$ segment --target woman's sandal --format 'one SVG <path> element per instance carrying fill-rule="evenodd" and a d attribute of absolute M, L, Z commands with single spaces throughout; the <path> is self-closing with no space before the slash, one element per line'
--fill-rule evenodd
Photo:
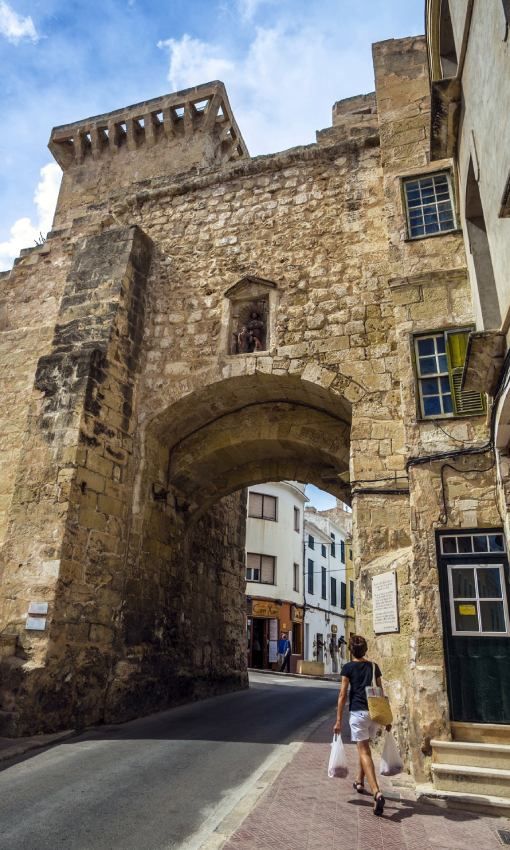
<path fill-rule="evenodd" d="M 363 782 L 355 781 L 353 783 L 353 787 L 356 792 L 360 794 L 364 793 L 364 786 Z"/>
<path fill-rule="evenodd" d="M 382 792 L 378 791 L 374 796 L 374 800 L 375 802 L 373 812 L 374 810 L 374 815 L 378 816 L 382 816 L 384 810 L 385 802 L 386 802 Z"/>

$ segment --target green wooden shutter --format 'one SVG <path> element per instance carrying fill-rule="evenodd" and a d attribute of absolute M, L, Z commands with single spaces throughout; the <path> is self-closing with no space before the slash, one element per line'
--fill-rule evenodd
<path fill-rule="evenodd" d="M 462 376 L 467 350 L 469 331 L 455 331 L 446 333 L 447 351 L 449 364 L 450 380 L 455 414 L 460 415 L 476 415 L 485 413 L 485 403 L 483 395 L 475 391 L 467 391 L 461 389 Z"/>

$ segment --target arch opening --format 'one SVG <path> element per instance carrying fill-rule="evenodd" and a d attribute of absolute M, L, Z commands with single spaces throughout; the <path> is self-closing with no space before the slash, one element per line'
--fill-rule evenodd
<path fill-rule="evenodd" d="M 128 696 L 126 681 L 111 690 L 118 703 L 110 706 L 106 716 L 122 716 L 122 701 L 133 703 L 133 678 L 139 681 L 137 714 L 187 699 L 247 685 L 245 568 L 246 490 L 249 485 L 286 480 L 315 484 L 346 502 L 348 498 L 350 431 L 350 406 L 339 394 L 296 376 L 277 376 L 258 373 L 223 380 L 184 396 L 156 415 L 146 430 L 144 461 L 138 512 L 130 541 L 130 570 L 123 610 L 123 643 L 131 659 L 140 659 L 138 670 L 133 671 Z M 151 689 L 144 684 L 148 679 L 155 684 Z"/>
<path fill-rule="evenodd" d="M 485 220 L 479 186 L 474 170 L 472 158 L 470 159 L 465 194 L 465 215 L 469 244 L 476 281 L 476 291 L 478 298 L 483 330 L 499 330 L 501 323 L 501 314 Z"/>
<path fill-rule="evenodd" d="M 442 0 L 441 5 L 439 28 L 439 46 L 441 67 L 443 79 L 448 79 L 453 78 L 457 75 L 458 67 L 458 62 L 453 30 L 450 11 L 449 0 Z"/>

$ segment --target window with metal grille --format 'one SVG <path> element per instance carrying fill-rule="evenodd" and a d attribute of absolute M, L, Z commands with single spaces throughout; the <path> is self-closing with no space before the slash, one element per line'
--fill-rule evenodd
<path fill-rule="evenodd" d="M 310 533 L 308 536 L 308 548 L 312 549 L 313 551 L 314 547 L 314 538 Z"/>
<path fill-rule="evenodd" d="M 462 390 L 461 385 L 470 329 L 457 329 L 415 336 L 414 341 L 421 415 L 425 418 L 434 418 L 484 414 L 485 410 L 484 396 L 476 391 Z"/>
<path fill-rule="evenodd" d="M 408 236 L 412 239 L 447 232 L 456 229 L 456 222 L 453 207 L 449 173 L 445 172 L 414 178 L 405 179 L 403 184 L 406 204 L 408 231 Z"/>
<path fill-rule="evenodd" d="M 313 594 L 314 592 L 314 562 L 310 559 L 308 559 L 308 563 L 307 576 L 308 579 L 307 583 L 308 593 Z"/>
<path fill-rule="evenodd" d="M 300 511 L 298 508 L 294 507 L 294 530 L 299 533 L 300 531 Z"/>
<path fill-rule="evenodd" d="M 343 582 L 341 582 L 341 598 L 340 607 L 345 610 L 346 606 L 346 584 Z"/>
<path fill-rule="evenodd" d="M 327 600 L 327 572 L 326 568 L 322 567 L 321 570 L 321 595 L 322 599 Z"/>
<path fill-rule="evenodd" d="M 246 581 L 257 582 L 265 584 L 275 584 L 275 557 L 257 553 L 247 553 L 246 572 Z"/>
<path fill-rule="evenodd" d="M 299 565 L 295 562 L 293 565 L 293 587 L 294 591 L 299 591 Z"/>
<path fill-rule="evenodd" d="M 331 602 L 332 607 L 333 606 L 337 606 L 338 602 L 337 597 L 337 581 L 336 579 L 331 577 L 330 580 Z"/>
<path fill-rule="evenodd" d="M 250 491 L 249 496 L 249 505 L 248 516 L 255 518 L 259 518 L 267 520 L 276 521 L 277 519 L 277 498 L 273 496 Z"/>

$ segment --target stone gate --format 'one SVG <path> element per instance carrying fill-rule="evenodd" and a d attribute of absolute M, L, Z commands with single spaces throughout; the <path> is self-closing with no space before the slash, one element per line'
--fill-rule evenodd
<path fill-rule="evenodd" d="M 2 367 L 0 534 L 3 545 L 0 587 L 1 660 L 0 713 L 3 734 L 20 734 L 128 718 L 192 698 L 246 685 L 244 630 L 244 487 L 268 480 L 291 479 L 314 483 L 353 505 L 358 623 L 379 658 L 395 711 L 401 744 L 418 776 L 425 772 L 430 738 L 448 722 L 435 549 L 436 527 L 497 526 L 493 474 L 482 458 L 459 459 L 447 482 L 435 456 L 488 438 L 484 415 L 449 420 L 446 428 L 418 416 L 411 335 L 434 328 L 470 325 L 472 314 L 461 235 L 456 230 L 428 239 L 408 239 L 401 176 L 438 171 L 428 158 L 430 103 L 424 39 L 382 42 L 374 47 L 376 92 L 336 103 L 331 127 L 317 133 L 317 144 L 250 159 L 221 82 L 211 83 L 52 130 L 50 149 L 64 171 L 53 230 L 44 245 L 25 251 L 12 272 L 2 274 L 0 359 Z M 372 637 L 371 576 L 393 567 L 398 572 L 400 633 Z"/>

